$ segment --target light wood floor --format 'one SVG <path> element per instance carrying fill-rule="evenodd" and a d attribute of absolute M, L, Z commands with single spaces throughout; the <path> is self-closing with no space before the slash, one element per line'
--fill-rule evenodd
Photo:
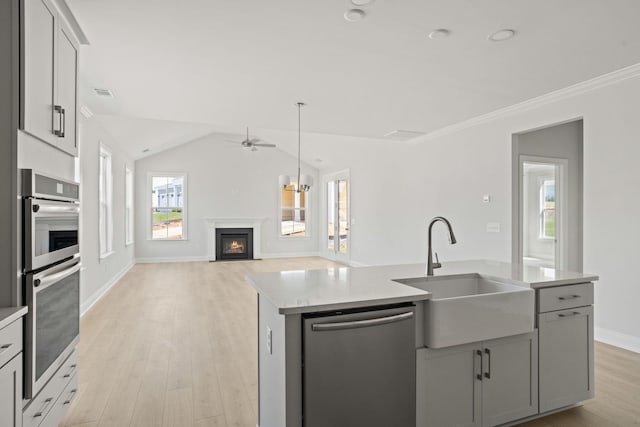
<path fill-rule="evenodd" d="M 256 293 L 242 278 L 250 272 L 335 267 L 332 262 L 319 258 L 299 258 L 240 262 L 147 264 L 137 265 L 81 319 L 80 362 L 80 392 L 60 426 L 92 427 L 96 426 L 255 427 L 257 417 L 256 312 Z M 569 427 L 640 426 L 640 355 L 602 344 L 596 344 L 596 399 L 586 402 L 585 406 L 524 424 L 529 427 L 565 426 Z"/>

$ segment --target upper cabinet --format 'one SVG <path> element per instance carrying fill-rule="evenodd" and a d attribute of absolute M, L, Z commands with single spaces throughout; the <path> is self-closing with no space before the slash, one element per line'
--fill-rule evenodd
<path fill-rule="evenodd" d="M 77 139 L 78 69 L 78 43 L 61 14 L 50 0 L 22 0 L 22 9 L 24 18 L 22 56 L 23 63 L 21 95 L 21 128 L 26 132 L 72 155 L 77 155 L 78 144 Z"/>

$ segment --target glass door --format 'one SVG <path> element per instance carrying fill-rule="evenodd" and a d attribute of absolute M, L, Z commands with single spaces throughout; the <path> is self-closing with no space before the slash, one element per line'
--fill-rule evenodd
<path fill-rule="evenodd" d="M 327 229 L 326 248 L 330 257 L 340 261 L 348 261 L 349 255 L 349 186 L 348 177 L 344 174 L 338 174 L 329 179 L 326 184 L 326 199 Z"/>

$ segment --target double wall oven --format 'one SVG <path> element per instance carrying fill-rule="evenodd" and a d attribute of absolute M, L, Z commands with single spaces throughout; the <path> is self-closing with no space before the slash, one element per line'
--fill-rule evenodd
<path fill-rule="evenodd" d="M 79 231 L 79 184 L 26 169 L 22 171 L 23 251 L 23 298 L 29 309 L 25 327 L 25 398 L 32 399 L 48 381 L 74 350 L 79 338 L 79 317 L 80 303 L 79 294 L 80 272 Z"/>

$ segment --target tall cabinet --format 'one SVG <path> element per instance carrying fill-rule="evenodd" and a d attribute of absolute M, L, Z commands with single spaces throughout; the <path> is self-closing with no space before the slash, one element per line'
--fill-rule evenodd
<path fill-rule="evenodd" d="M 78 43 L 61 14 L 51 0 L 22 0 L 23 19 L 22 68 L 22 100 L 20 125 L 25 132 L 73 156 L 77 156 L 77 125 L 78 81 Z"/>

